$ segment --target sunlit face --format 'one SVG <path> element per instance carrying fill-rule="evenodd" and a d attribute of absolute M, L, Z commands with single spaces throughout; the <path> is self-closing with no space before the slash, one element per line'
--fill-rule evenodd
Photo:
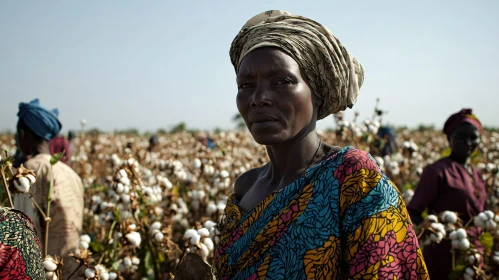
<path fill-rule="evenodd" d="M 260 48 L 247 55 L 241 63 L 237 76 L 238 93 L 236 101 L 238 109 L 256 142 L 265 145 L 269 145 L 281 143 L 294 137 L 316 122 L 317 112 L 315 105 L 315 97 L 312 93 L 310 88 L 302 76 L 299 65 L 293 58 L 277 48 Z"/>
<path fill-rule="evenodd" d="M 452 154 L 458 157 L 463 158 L 468 158 L 475 150 L 478 146 L 480 142 L 480 135 L 478 129 L 473 125 L 468 123 L 464 123 L 457 128 L 451 135 L 449 138 L 450 146 L 452 150 Z"/>

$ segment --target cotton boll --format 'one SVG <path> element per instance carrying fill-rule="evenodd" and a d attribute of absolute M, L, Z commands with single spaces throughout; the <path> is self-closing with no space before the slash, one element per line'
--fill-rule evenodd
<path fill-rule="evenodd" d="M 132 265 L 132 261 L 130 257 L 126 257 L 123 259 L 123 263 L 126 268 L 130 268 Z"/>
<path fill-rule="evenodd" d="M 226 204 L 223 202 L 219 202 L 217 205 L 217 209 L 220 211 L 224 211 L 225 207 L 226 209 Z"/>
<path fill-rule="evenodd" d="M 470 248 L 470 243 L 468 239 L 461 239 L 463 240 L 459 240 L 459 249 L 464 250 L 466 250 Z"/>
<path fill-rule="evenodd" d="M 89 243 L 88 243 L 84 241 L 80 241 L 79 246 L 81 247 L 79 248 L 88 249 L 89 247 Z"/>
<path fill-rule="evenodd" d="M 91 279 L 95 277 L 95 270 L 92 268 L 87 268 L 85 271 L 85 277 L 87 278 L 91 278 Z"/>
<path fill-rule="evenodd" d="M 223 178 L 228 178 L 229 176 L 229 172 L 225 170 L 223 170 L 220 172 L 220 176 Z"/>
<path fill-rule="evenodd" d="M 140 259 L 136 257 L 132 257 L 132 264 L 135 265 L 139 265 L 140 263 Z"/>
<path fill-rule="evenodd" d="M 209 256 L 209 252 L 210 252 L 208 248 L 205 244 L 200 244 L 200 253 L 201 257 L 205 259 Z"/>
<path fill-rule="evenodd" d="M 202 228 L 198 229 L 197 233 L 202 237 L 208 237 L 210 234 L 209 230 L 205 228 Z"/>
<path fill-rule="evenodd" d="M 195 160 L 194 158 L 193 164 L 192 164 L 195 169 L 199 169 L 200 168 L 202 164 L 200 159 L 196 158 Z"/>
<path fill-rule="evenodd" d="M 432 226 L 431 227 L 437 231 L 444 232 L 445 232 L 445 228 L 443 224 L 438 223 L 434 223 L 430 225 Z"/>
<path fill-rule="evenodd" d="M 213 251 L 214 249 L 214 244 L 212 240 L 213 239 L 207 238 L 205 238 L 203 242 L 204 245 L 206 245 L 209 251 Z"/>
<path fill-rule="evenodd" d="M 161 242 L 164 238 L 164 234 L 161 232 L 159 231 L 154 234 L 154 238 L 157 242 Z"/>
<path fill-rule="evenodd" d="M 467 237 L 467 233 L 465 229 L 461 228 L 455 231 L 456 233 L 456 238 L 461 240 L 462 239 L 468 238 Z"/>
<path fill-rule="evenodd" d="M 209 217 L 210 216 L 217 212 L 217 206 L 213 201 L 209 201 L 206 208 L 206 213 Z"/>
<path fill-rule="evenodd" d="M 482 219 L 477 216 L 477 217 L 474 218 L 474 224 L 478 227 L 482 228 L 485 227 L 485 223 Z"/>
<path fill-rule="evenodd" d="M 141 241 L 141 237 L 139 233 L 137 232 L 131 232 L 126 235 L 126 237 L 127 239 L 133 247 L 138 248 L 140 247 Z"/>
<path fill-rule="evenodd" d="M 201 237 L 196 231 L 196 235 L 193 235 L 190 239 L 190 241 L 191 245 L 195 245 L 199 243 L 201 239 Z"/>
<path fill-rule="evenodd" d="M 130 184 L 130 179 L 126 177 L 123 177 L 118 180 L 125 186 L 131 185 Z"/>
<path fill-rule="evenodd" d="M 16 189 L 18 191 L 22 193 L 26 193 L 28 192 L 30 188 L 30 184 L 29 179 L 25 178 L 26 177 L 21 177 L 16 180 L 12 181 L 14 182 L 14 186 Z"/>
<path fill-rule="evenodd" d="M 161 229 L 161 223 L 157 221 L 155 222 L 152 224 L 151 223 L 150 230 L 158 229 L 157 230 Z"/>
<path fill-rule="evenodd" d="M 455 239 L 451 241 L 451 243 L 452 247 L 458 249 L 460 244 L 460 240 L 459 239 Z"/>
<path fill-rule="evenodd" d="M 489 220 L 494 218 L 495 214 L 491 211 L 489 210 L 485 210 L 483 213 L 486 215 Z"/>
<path fill-rule="evenodd" d="M 486 214 L 482 212 L 482 213 L 479 214 L 478 217 L 480 220 L 484 222 L 488 220 L 489 219 L 487 214 Z"/>
<path fill-rule="evenodd" d="M 131 201 L 130 195 L 126 194 L 122 194 L 120 197 L 122 202 L 125 204 L 129 204 Z"/>
<path fill-rule="evenodd" d="M 469 267 L 467 267 L 464 271 L 464 275 L 472 276 L 476 276 L 474 275 L 476 274 L 473 268 Z"/>
<path fill-rule="evenodd" d="M 109 280 L 116 280 L 118 276 L 117 273 L 114 272 L 110 272 L 109 275 Z"/>
<path fill-rule="evenodd" d="M 210 220 L 209 220 L 205 222 L 204 225 L 205 228 L 210 229 L 216 226 L 217 224 L 214 222 Z"/>
<path fill-rule="evenodd" d="M 471 265 L 473 265 L 479 262 L 481 258 L 482 257 L 478 254 L 473 254 L 475 255 L 469 255 L 467 258 L 468 263 Z"/>
<path fill-rule="evenodd" d="M 191 239 L 193 236 L 198 235 L 199 235 L 198 232 L 194 229 L 188 229 L 184 234 L 183 238 L 186 239 Z"/>
<path fill-rule="evenodd" d="M 431 222 L 437 223 L 438 221 L 438 219 L 436 215 L 428 215 L 428 217 L 426 219 L 429 221 L 433 221 Z"/>
<path fill-rule="evenodd" d="M 95 270 L 99 272 L 99 273 L 103 273 L 107 271 L 106 270 L 103 266 L 99 264 L 100 265 L 96 265 L 95 267 Z"/>
<path fill-rule="evenodd" d="M 106 209 L 107 209 L 108 205 L 109 204 L 105 201 L 101 203 L 100 206 L 100 210 L 102 211 Z"/>
<path fill-rule="evenodd" d="M 495 263 L 499 265 L 499 256 L 495 255 L 497 256 L 493 256 L 492 259 Z"/>
<path fill-rule="evenodd" d="M 436 234 L 432 233 L 430 235 L 431 242 L 432 241 L 436 243 L 440 243 L 441 239 L 438 238 L 440 237 Z"/>
<path fill-rule="evenodd" d="M 91 241 L 91 239 L 89 235 L 87 234 L 82 235 L 80 236 L 80 240 L 86 242 L 86 243 L 90 243 Z"/>
<path fill-rule="evenodd" d="M 52 258 L 46 258 L 43 263 L 44 267 L 46 271 L 51 272 L 55 271 L 57 269 L 57 265 Z"/>
<path fill-rule="evenodd" d="M 452 231 L 449 235 L 449 237 L 451 240 L 455 240 L 459 238 L 457 238 L 457 233 L 456 231 Z"/>
<path fill-rule="evenodd" d="M 128 176 L 125 170 L 124 169 L 120 169 L 118 173 L 118 177 L 121 178 L 127 178 Z"/>
<path fill-rule="evenodd" d="M 109 274 L 107 272 L 103 272 L 99 275 L 100 279 L 101 280 L 109 280 L 110 278 Z"/>
<path fill-rule="evenodd" d="M 492 229 L 496 227 L 497 225 L 493 220 L 489 220 L 485 222 L 485 228 L 490 229 Z"/>
<path fill-rule="evenodd" d="M 30 185 L 34 184 L 36 181 L 36 180 L 35 176 L 34 176 L 30 174 L 29 174 L 25 176 L 29 181 Z"/>
<path fill-rule="evenodd" d="M 56 274 L 54 272 L 50 271 L 46 271 L 45 274 L 45 276 L 46 280 L 58 280 L 58 278 Z"/>

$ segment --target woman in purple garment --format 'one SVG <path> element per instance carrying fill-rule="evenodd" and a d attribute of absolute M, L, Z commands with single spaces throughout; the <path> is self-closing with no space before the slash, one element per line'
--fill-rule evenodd
<path fill-rule="evenodd" d="M 411 201 L 407 207 L 414 223 L 418 224 L 422 221 L 421 214 L 426 208 L 430 214 L 438 214 L 446 210 L 457 212 L 462 220 L 466 223 L 485 209 L 486 197 L 486 189 L 485 184 L 479 172 L 470 165 L 468 159 L 479 145 L 482 128 L 480 121 L 473 115 L 471 109 L 464 109 L 448 118 L 444 126 L 443 132 L 447 135 L 452 152 L 450 156 L 439 160 L 424 169 L 419 184 Z M 447 279 L 452 269 L 451 245 L 449 241 L 445 240 L 437 245 L 431 245 L 424 248 L 423 253 L 431 279 Z M 471 238 L 476 238 L 478 234 L 477 228 L 467 231 Z"/>

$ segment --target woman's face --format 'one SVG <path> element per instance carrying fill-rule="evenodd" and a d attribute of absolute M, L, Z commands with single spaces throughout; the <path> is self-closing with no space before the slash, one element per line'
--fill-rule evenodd
<path fill-rule="evenodd" d="M 237 75 L 238 92 L 236 101 L 238 109 L 256 142 L 265 145 L 279 144 L 294 137 L 308 128 L 311 124 L 315 125 L 317 117 L 317 111 L 314 106 L 315 98 L 301 74 L 299 66 L 295 60 L 284 52 L 276 48 L 261 48 L 253 51 L 244 58 L 240 65 Z"/>
<path fill-rule="evenodd" d="M 449 139 L 451 149 L 453 154 L 461 158 L 468 158 L 475 150 L 478 146 L 480 142 L 480 135 L 478 129 L 473 125 L 468 123 L 464 123 L 457 128 L 451 135 Z"/>

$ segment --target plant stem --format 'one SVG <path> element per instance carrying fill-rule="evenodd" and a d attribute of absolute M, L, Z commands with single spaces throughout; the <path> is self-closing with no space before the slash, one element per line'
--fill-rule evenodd
<path fill-rule="evenodd" d="M 3 168 L 0 172 L 2 177 L 3 182 L 6 190 L 9 202 L 11 208 L 15 208 L 14 207 L 11 195 L 9 188 L 9 184 L 8 186 L 5 176 Z"/>
<path fill-rule="evenodd" d="M 451 250 L 452 258 L 452 268 L 454 271 L 455 267 L 455 250 L 453 249 Z"/>
<path fill-rule="evenodd" d="M 50 215 L 50 208 L 52 199 L 54 183 L 53 172 L 52 166 L 51 165 L 50 172 L 50 185 L 49 192 L 47 200 L 48 200 L 47 210 L 46 217 L 45 239 L 45 256 L 47 256 L 48 250 L 48 239 L 49 235 Z"/>
<path fill-rule="evenodd" d="M 31 196 L 30 198 L 33 203 L 37 208 L 44 218 L 46 221 L 48 218 L 45 214 L 41 208 L 38 204 L 33 197 L 32 193 L 30 191 Z"/>

